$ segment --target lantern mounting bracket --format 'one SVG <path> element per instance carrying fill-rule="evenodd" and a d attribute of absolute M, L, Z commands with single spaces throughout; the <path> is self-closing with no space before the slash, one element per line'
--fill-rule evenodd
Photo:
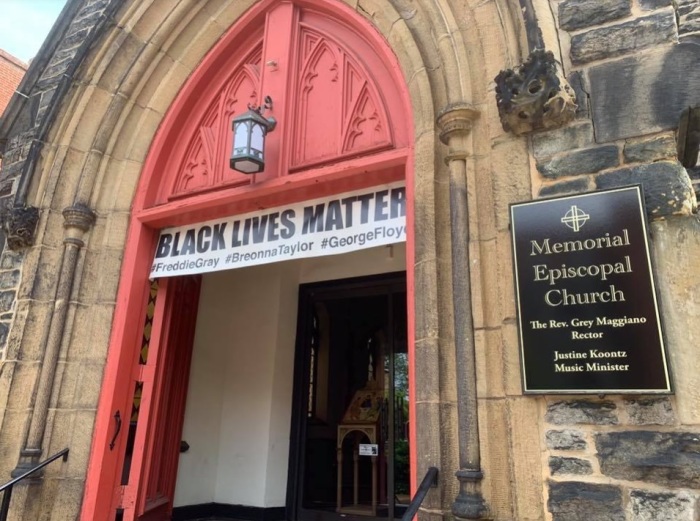
<path fill-rule="evenodd" d="M 251 103 L 248 104 L 248 109 L 253 111 L 262 117 L 267 121 L 267 132 L 273 131 L 276 126 L 276 120 L 274 117 L 264 118 L 265 111 L 272 109 L 273 103 L 271 96 L 265 96 L 263 105 L 255 105 Z"/>

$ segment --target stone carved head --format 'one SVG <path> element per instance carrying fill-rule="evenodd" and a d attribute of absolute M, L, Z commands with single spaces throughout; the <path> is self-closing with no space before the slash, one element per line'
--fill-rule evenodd
<path fill-rule="evenodd" d="M 552 52 L 541 50 L 536 50 L 531 53 L 526 62 L 515 68 L 501 71 L 496 78 L 496 94 L 499 114 L 503 128 L 518 135 L 533 131 L 559 127 L 571 121 L 575 115 L 577 106 L 574 92 L 562 74 Z"/>

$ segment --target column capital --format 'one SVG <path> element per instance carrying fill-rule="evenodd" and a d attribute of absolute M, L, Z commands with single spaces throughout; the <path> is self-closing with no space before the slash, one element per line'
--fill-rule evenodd
<path fill-rule="evenodd" d="M 88 231 L 90 227 L 94 224 L 96 217 L 93 211 L 85 205 L 78 203 L 64 209 L 62 213 L 64 217 L 64 228 L 76 228 L 84 232 Z"/>
<path fill-rule="evenodd" d="M 479 112 L 472 106 L 466 103 L 457 103 L 445 107 L 438 115 L 436 122 L 440 131 L 439 136 L 442 143 L 449 145 L 453 137 L 465 137 L 471 132 L 472 124 L 479 116 Z"/>
<path fill-rule="evenodd" d="M 82 237 L 90 228 L 94 224 L 96 219 L 96 215 L 90 208 L 83 204 L 79 203 L 78 203 L 64 209 L 62 213 L 64 218 L 65 237 L 63 242 L 77 244 L 80 248 L 84 245 Z"/>

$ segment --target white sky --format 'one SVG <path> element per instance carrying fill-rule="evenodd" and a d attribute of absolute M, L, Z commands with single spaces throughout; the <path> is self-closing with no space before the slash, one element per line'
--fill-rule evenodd
<path fill-rule="evenodd" d="M 0 48 L 23 61 L 28 62 L 36 55 L 67 0 L 0 0 Z"/>

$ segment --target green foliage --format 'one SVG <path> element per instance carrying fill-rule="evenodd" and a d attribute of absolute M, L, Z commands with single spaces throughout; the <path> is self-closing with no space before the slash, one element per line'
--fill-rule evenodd
<path fill-rule="evenodd" d="M 395 440 L 395 458 L 394 462 L 395 474 L 395 494 L 410 494 L 410 477 L 409 454 L 409 444 L 408 440 Z"/>

